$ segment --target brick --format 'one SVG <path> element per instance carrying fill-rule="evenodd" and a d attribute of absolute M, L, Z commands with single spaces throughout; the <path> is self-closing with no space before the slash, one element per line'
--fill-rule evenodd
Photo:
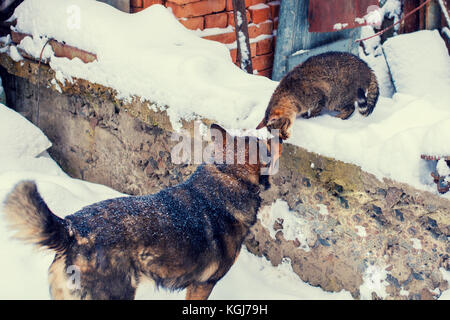
<path fill-rule="evenodd" d="M 279 18 L 277 17 L 273 19 L 273 29 L 276 30 L 278 29 L 278 24 Z"/>
<path fill-rule="evenodd" d="M 265 39 L 255 42 L 256 46 L 256 54 L 258 55 L 262 55 L 273 52 L 273 37 Z"/>
<path fill-rule="evenodd" d="M 279 14 L 280 6 L 280 2 L 278 1 L 274 1 L 267 3 L 271 10 L 271 15 L 272 19 L 278 18 Z"/>
<path fill-rule="evenodd" d="M 251 17 L 253 23 L 258 24 L 265 21 L 270 19 L 271 17 L 271 12 L 270 7 L 264 4 L 265 5 L 251 6 L 247 9 L 250 11 Z"/>
<path fill-rule="evenodd" d="M 161 5 L 163 4 L 163 0 L 142 0 L 142 7 L 145 8 L 146 8 L 155 4 L 161 4 Z"/>
<path fill-rule="evenodd" d="M 226 44 L 230 44 L 236 41 L 236 35 L 234 31 L 233 32 L 229 32 L 220 34 L 205 36 L 201 38 L 203 38 L 209 40 L 217 41 Z"/>
<path fill-rule="evenodd" d="M 139 8 L 143 7 L 143 1 L 141 0 L 131 0 L 130 2 L 130 6 L 133 7 L 139 7 Z"/>
<path fill-rule="evenodd" d="M 225 8 L 226 0 L 203 0 L 196 2 L 190 3 L 183 5 L 179 5 L 170 1 L 166 2 L 166 7 L 171 8 L 175 16 L 179 18 L 184 17 L 192 17 L 203 16 L 209 14 L 223 11 Z"/>
<path fill-rule="evenodd" d="M 229 11 L 228 13 L 227 11 L 228 19 L 228 25 L 235 26 L 234 19 L 234 13 L 233 11 Z M 247 24 L 250 24 L 251 22 L 251 18 L 250 13 L 247 9 L 246 12 Z"/>
<path fill-rule="evenodd" d="M 273 22 L 271 21 L 267 21 L 259 24 L 252 24 L 248 26 L 249 36 L 250 38 L 254 38 L 262 34 L 265 34 L 272 35 L 273 29 Z"/>
<path fill-rule="evenodd" d="M 207 15 L 204 17 L 205 21 L 205 28 L 226 28 L 228 24 L 228 16 L 226 12 L 222 12 L 222 13 Z"/>
<path fill-rule="evenodd" d="M 271 78 L 272 74 L 272 68 L 268 68 L 270 69 L 266 69 L 261 71 L 258 70 L 257 75 L 264 76 L 270 78 Z"/>
<path fill-rule="evenodd" d="M 273 57 L 274 57 L 273 53 L 269 53 L 271 54 L 262 55 L 252 58 L 252 63 L 254 71 L 255 70 L 263 70 L 267 69 L 272 68 L 273 64 Z"/>
<path fill-rule="evenodd" d="M 183 5 L 191 3 L 201 1 L 199 0 L 170 0 L 171 2 L 179 5 Z"/>
<path fill-rule="evenodd" d="M 232 0 L 226 0 L 226 11 L 233 11 L 233 9 Z M 252 0 L 245 0 L 245 7 L 247 8 L 252 5 Z"/>
<path fill-rule="evenodd" d="M 178 21 L 183 24 L 186 28 L 193 30 L 197 30 L 198 29 L 203 30 L 204 28 L 204 17 L 194 17 L 192 18 L 180 18 Z"/>

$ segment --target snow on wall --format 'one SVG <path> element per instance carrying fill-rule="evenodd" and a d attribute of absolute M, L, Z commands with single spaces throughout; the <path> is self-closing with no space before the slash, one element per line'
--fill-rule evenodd
<path fill-rule="evenodd" d="M 119 92 L 119 96 L 125 98 L 136 95 L 151 100 L 161 106 L 171 106 L 167 111 L 176 129 L 181 127 L 180 119 L 194 119 L 200 116 L 213 119 L 220 119 L 223 124 L 233 128 L 237 123 L 243 126 L 252 127 L 263 114 L 266 103 L 277 84 L 265 78 L 248 75 L 233 64 L 226 46 L 216 42 L 202 39 L 183 27 L 169 11 L 162 6 L 156 5 L 138 13 L 130 15 L 99 2 L 88 0 L 46 0 L 42 1 L 28 0 L 21 4 L 14 13 L 18 20 L 16 28 L 18 32 L 33 34 L 33 41 L 42 41 L 38 35 L 47 35 L 59 41 L 97 54 L 98 60 L 85 65 L 78 59 L 68 60 L 64 58 L 51 57 L 50 66 L 68 78 L 77 77 L 114 88 Z M 73 13 L 67 8 L 78 8 L 74 11 L 79 14 L 79 25 L 68 23 L 68 19 Z M 257 111 L 257 116 L 251 117 L 249 113 Z M 22 42 L 32 40 L 26 37 Z"/>

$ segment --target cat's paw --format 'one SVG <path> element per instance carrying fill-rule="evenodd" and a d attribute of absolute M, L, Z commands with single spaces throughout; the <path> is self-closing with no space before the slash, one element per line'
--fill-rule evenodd
<path fill-rule="evenodd" d="M 272 120 L 268 123 L 267 127 L 270 133 L 274 135 L 278 135 L 282 140 L 284 140 L 288 139 L 291 135 L 291 131 L 292 123 L 291 119 L 290 119 L 286 117 L 280 117 L 282 118 L 277 118 Z M 274 131 L 277 130 L 279 131 Z"/>

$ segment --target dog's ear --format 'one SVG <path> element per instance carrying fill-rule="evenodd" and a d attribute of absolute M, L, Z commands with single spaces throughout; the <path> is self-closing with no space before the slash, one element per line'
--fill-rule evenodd
<path fill-rule="evenodd" d="M 220 148 L 224 150 L 225 150 L 226 142 L 228 138 L 228 140 L 232 139 L 231 135 L 223 128 L 220 125 L 216 124 L 212 124 L 210 128 L 210 134 L 216 148 Z"/>
<path fill-rule="evenodd" d="M 256 129 L 260 129 L 267 126 L 267 124 L 266 117 L 264 117 L 261 122 L 260 122 L 256 128 Z"/>

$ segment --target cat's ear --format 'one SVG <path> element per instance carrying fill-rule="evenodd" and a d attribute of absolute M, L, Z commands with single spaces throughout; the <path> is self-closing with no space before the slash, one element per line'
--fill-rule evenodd
<path fill-rule="evenodd" d="M 256 129 L 260 129 L 267 126 L 267 123 L 266 118 L 265 116 L 261 122 L 260 122 L 256 128 Z"/>

